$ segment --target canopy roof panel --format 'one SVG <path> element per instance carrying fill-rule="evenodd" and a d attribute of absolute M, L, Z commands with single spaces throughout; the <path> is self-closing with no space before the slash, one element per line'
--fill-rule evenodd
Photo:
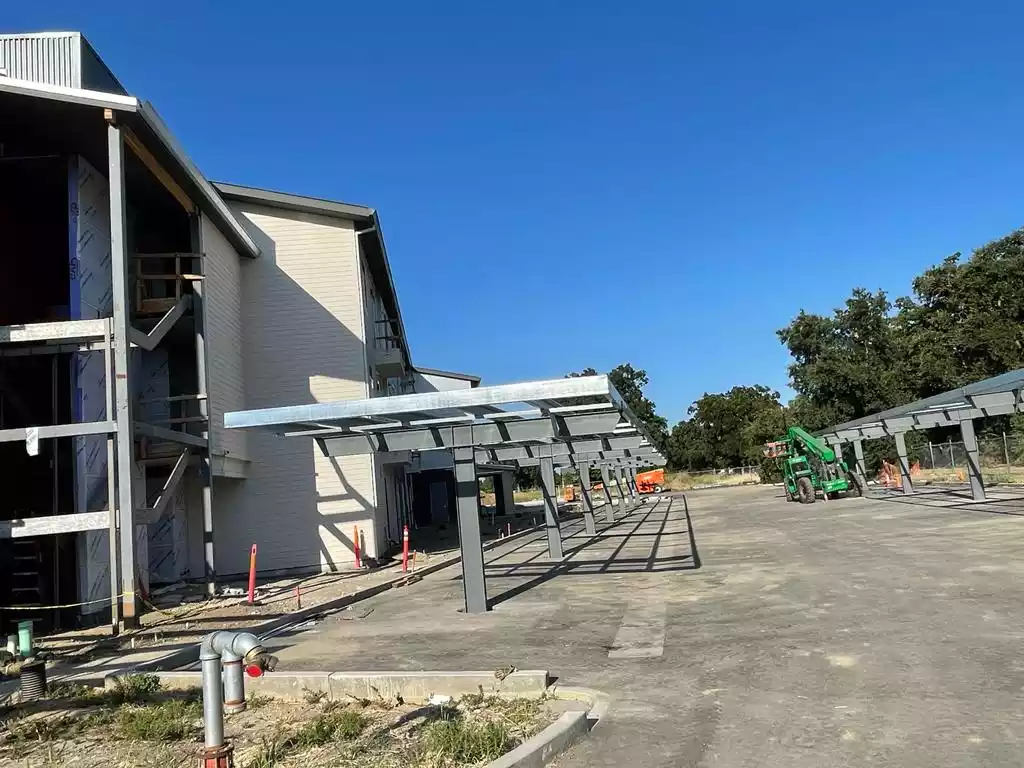
<path fill-rule="evenodd" d="M 599 375 L 454 390 L 233 412 L 224 415 L 225 428 L 260 428 L 287 437 L 316 438 L 325 454 L 335 456 L 385 452 L 512 446 L 538 446 L 537 451 L 509 456 L 509 461 L 531 461 L 540 457 L 571 456 L 593 461 L 610 459 L 665 463 L 653 447 L 648 435 L 605 375 Z M 481 455 L 481 459 L 493 462 L 495 457 Z"/>

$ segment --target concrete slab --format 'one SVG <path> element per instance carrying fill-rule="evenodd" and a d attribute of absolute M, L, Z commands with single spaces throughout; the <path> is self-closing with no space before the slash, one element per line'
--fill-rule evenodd
<path fill-rule="evenodd" d="M 679 496 L 643 506 L 589 538 L 578 524 L 567 527 L 565 562 L 547 562 L 543 537 L 535 534 L 489 552 L 487 569 L 494 610 L 482 615 L 462 615 L 458 569 L 444 570 L 401 592 L 381 595 L 362 605 L 375 609 L 362 619 L 329 618 L 306 631 L 272 638 L 284 669 L 503 669 L 509 667 L 548 669 L 563 682 L 604 690 L 612 696 L 607 715 L 587 738 L 558 760 L 566 766 L 873 766 L 1016 766 L 1024 749 L 1024 666 L 1018 650 L 1024 631 L 1023 499 L 998 499 L 991 509 L 974 504 L 930 505 L 907 499 L 848 499 L 810 505 L 786 503 L 778 489 L 747 487 L 689 493 L 690 521 Z M 615 653 L 625 648 L 644 648 L 644 654 Z"/>

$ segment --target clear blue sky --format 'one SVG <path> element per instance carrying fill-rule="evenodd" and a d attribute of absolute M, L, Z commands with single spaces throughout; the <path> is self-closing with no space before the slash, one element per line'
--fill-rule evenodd
<path fill-rule="evenodd" d="M 781 2 L 714 0 L 666 3 L 554 2 L 179 2 L 156 14 L 137 2 L 6 3 L 1 23 L 9 30 L 82 29 L 133 94 L 152 100 L 208 177 L 372 205 L 380 211 L 414 358 L 420 365 L 477 372 L 489 383 L 556 376 L 590 365 L 602 371 L 626 360 L 650 372 L 650 395 L 673 422 L 697 396 L 746 382 L 785 388 L 787 356 L 773 333 L 799 310 L 829 311 L 857 285 L 904 294 L 913 275 L 952 251 L 969 250 L 1024 222 L 1024 107 L 1020 43 L 1024 6 L 1011 2 Z"/>

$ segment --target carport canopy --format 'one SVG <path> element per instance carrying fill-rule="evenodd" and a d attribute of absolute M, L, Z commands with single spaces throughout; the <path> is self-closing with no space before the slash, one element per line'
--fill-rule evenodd
<path fill-rule="evenodd" d="M 974 419 L 1024 411 L 1024 368 L 1012 371 L 904 405 L 840 424 L 817 433 L 834 447 L 850 441 L 854 444 L 859 470 L 864 471 L 861 440 L 895 436 L 904 492 L 913 493 L 913 488 L 904 434 L 912 430 L 956 426 L 960 428 L 968 461 L 968 473 L 973 499 L 981 500 L 985 499 L 977 441 L 974 428 Z"/>
<path fill-rule="evenodd" d="M 593 513 L 589 490 L 589 467 L 599 467 L 607 481 L 609 471 L 617 471 L 634 499 L 634 484 L 625 478 L 625 469 L 665 464 L 643 427 L 605 374 L 475 388 L 230 412 L 223 417 L 226 429 L 264 429 L 290 439 L 313 439 L 327 457 L 390 452 L 450 450 L 454 458 L 458 517 L 467 612 L 483 612 L 488 609 L 478 506 L 478 464 L 481 473 L 519 466 L 540 466 L 549 554 L 555 560 L 563 557 L 554 481 L 555 465 L 579 467 L 588 532 L 594 532 Z"/>

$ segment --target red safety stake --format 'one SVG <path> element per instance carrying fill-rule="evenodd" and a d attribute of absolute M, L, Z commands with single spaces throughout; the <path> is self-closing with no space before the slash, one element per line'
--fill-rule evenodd
<path fill-rule="evenodd" d="M 361 569 L 360 541 L 359 540 L 359 530 L 358 526 L 354 526 L 354 535 L 353 539 L 355 562 L 356 569 Z"/>
<path fill-rule="evenodd" d="M 252 606 L 255 602 L 256 568 L 257 545 L 253 544 L 251 548 L 250 557 L 249 577 L 248 588 L 248 603 Z"/>
<path fill-rule="evenodd" d="M 301 592 L 300 585 L 296 585 L 295 590 L 295 594 L 297 606 L 296 605 L 297 609 L 302 609 Z"/>
<path fill-rule="evenodd" d="M 402 572 L 408 572 L 409 543 L 409 532 L 408 525 L 403 526 L 403 542 L 402 565 Z"/>

